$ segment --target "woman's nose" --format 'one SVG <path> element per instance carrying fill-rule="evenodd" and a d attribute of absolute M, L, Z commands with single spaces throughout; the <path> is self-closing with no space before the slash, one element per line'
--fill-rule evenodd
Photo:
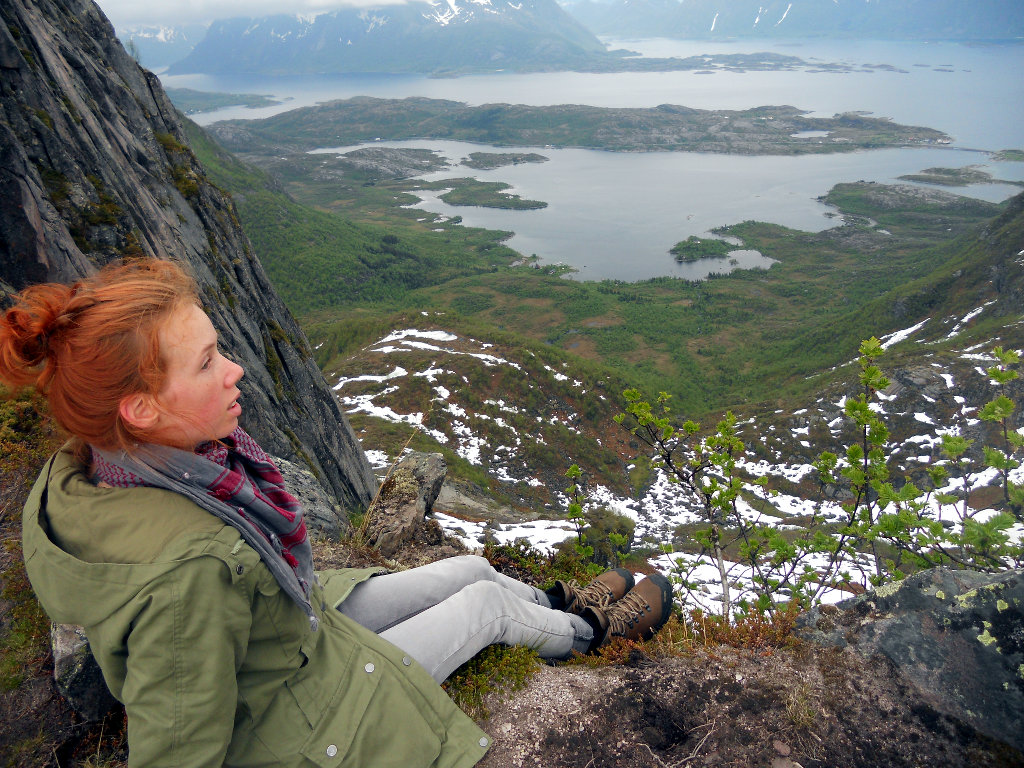
<path fill-rule="evenodd" d="M 229 361 L 229 370 L 226 382 L 227 386 L 234 386 L 244 375 L 244 368 L 233 361 Z"/>

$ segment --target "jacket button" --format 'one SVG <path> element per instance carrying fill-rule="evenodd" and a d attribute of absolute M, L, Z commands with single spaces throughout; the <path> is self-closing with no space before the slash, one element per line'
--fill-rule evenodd
<path fill-rule="evenodd" d="M 367 673 L 372 673 L 375 669 L 375 665 L 372 663 L 367 663 L 364 668 Z"/>
<path fill-rule="evenodd" d="M 487 747 L 488 745 L 488 739 L 485 737 L 481 737 L 478 742 L 481 747 Z"/>
<path fill-rule="evenodd" d="M 244 565 L 242 564 L 237 564 L 235 570 L 238 575 L 242 575 L 244 572 Z"/>
<path fill-rule="evenodd" d="M 332 744 L 327 747 L 326 751 L 326 755 L 332 758 L 336 756 L 338 752 L 337 745 Z"/>
<path fill-rule="evenodd" d="M 411 664 L 411 658 L 408 656 L 404 656 L 402 660 L 402 663 L 406 666 L 410 666 Z"/>

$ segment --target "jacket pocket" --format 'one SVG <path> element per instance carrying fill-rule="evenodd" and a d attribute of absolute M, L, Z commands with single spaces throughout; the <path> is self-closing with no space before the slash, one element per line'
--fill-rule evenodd
<path fill-rule="evenodd" d="M 442 749 L 439 722 L 433 712 L 421 712 L 416 705 L 422 701 L 399 670 L 385 656 L 358 644 L 347 657 L 337 688 L 321 719 L 302 748 L 300 753 L 314 765 L 324 768 L 414 768 L 433 765 Z"/>

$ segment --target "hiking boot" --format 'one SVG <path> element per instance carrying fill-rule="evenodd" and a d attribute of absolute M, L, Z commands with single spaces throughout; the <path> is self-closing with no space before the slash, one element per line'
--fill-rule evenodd
<path fill-rule="evenodd" d="M 546 591 L 554 607 L 570 613 L 581 614 L 587 607 L 597 607 L 606 608 L 629 592 L 634 587 L 634 578 L 631 572 L 622 568 L 615 568 L 599 575 L 585 587 L 581 587 L 574 581 L 558 580 L 554 586 Z"/>
<path fill-rule="evenodd" d="M 661 574 L 654 574 L 642 580 L 624 596 L 606 608 L 592 605 L 580 615 L 594 627 L 595 636 L 589 650 L 593 651 L 607 644 L 616 636 L 629 640 L 648 640 L 665 624 L 671 614 L 672 590 L 669 580 Z"/>

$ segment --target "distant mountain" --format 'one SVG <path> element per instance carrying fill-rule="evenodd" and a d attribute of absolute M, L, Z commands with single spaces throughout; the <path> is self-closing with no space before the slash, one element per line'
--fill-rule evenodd
<path fill-rule="evenodd" d="M 313 16 L 274 16 L 259 18 L 237 18 L 213 22 L 206 36 L 185 59 L 171 66 L 170 73 L 252 73 L 437 72 L 488 69 L 565 69 L 606 53 L 603 44 L 552 0 L 446 0 L 431 0 L 370 8 L 349 8 Z"/>
<path fill-rule="evenodd" d="M 163 25 L 136 25 L 116 28 L 117 36 L 129 51 L 134 53 L 141 64 L 150 70 L 159 70 L 185 57 L 206 36 L 207 24 L 186 24 L 173 26 Z"/>
<path fill-rule="evenodd" d="M 617 37 L 740 38 L 758 37 L 771 38 L 813 37 L 915 40 L 1003 40 L 1024 38 L 1024 3 L 1017 0 L 611 0 L 564 0 L 562 4 L 571 15 L 596 34 Z"/>

